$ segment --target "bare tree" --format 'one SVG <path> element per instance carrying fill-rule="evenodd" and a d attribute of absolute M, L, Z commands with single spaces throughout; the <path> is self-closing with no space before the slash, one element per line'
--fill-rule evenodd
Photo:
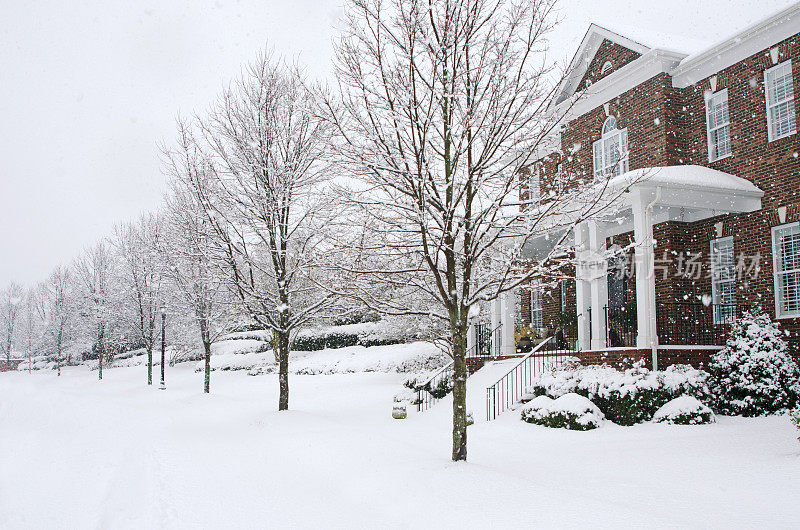
<path fill-rule="evenodd" d="M 359 279 L 350 284 L 349 294 L 383 313 L 428 315 L 447 324 L 447 345 L 454 360 L 452 460 L 467 458 L 466 349 L 470 312 L 478 302 L 496 299 L 551 266 L 569 225 L 597 212 L 602 189 L 580 195 L 570 191 L 546 196 L 547 201 L 519 200 L 520 177 L 562 119 L 547 110 L 558 76 L 546 54 L 555 0 L 528 2 L 508 0 L 348 0 L 345 32 L 337 44 L 337 77 L 342 95 L 326 97 L 328 113 L 338 132 L 338 152 L 348 171 L 359 180 L 347 193 L 354 225 L 339 262 Z M 520 248 L 532 238 L 560 226 L 549 254 L 529 269 L 520 268 Z"/>
<path fill-rule="evenodd" d="M 71 325 L 74 309 L 72 301 L 72 277 L 69 269 L 59 265 L 51 274 L 47 281 L 40 285 L 40 295 L 39 310 L 45 329 L 45 334 L 51 343 L 57 364 L 58 375 L 61 376 L 61 365 L 65 343 L 71 339 Z"/>
<path fill-rule="evenodd" d="M 6 361 L 10 362 L 21 305 L 23 298 L 23 289 L 19 284 L 11 283 L 2 294 L 2 299 L 0 299 L 2 313 L 0 323 L 2 323 L 2 340 L 0 340 L 0 353 L 6 357 Z"/>
<path fill-rule="evenodd" d="M 127 223 L 116 228 L 114 243 L 121 257 L 126 279 L 126 291 L 134 309 L 135 329 L 147 352 L 147 384 L 152 386 L 153 360 L 153 350 L 157 334 L 157 324 L 161 308 L 161 291 L 163 276 L 159 252 L 161 246 L 162 228 L 161 220 L 157 216 L 150 214 L 140 217 L 137 223 Z"/>
<path fill-rule="evenodd" d="M 32 373 L 32 359 L 34 350 L 39 344 L 41 329 L 40 311 L 39 313 L 41 287 L 33 287 L 25 290 L 23 304 L 23 329 L 25 344 L 26 355 L 28 362 L 28 372 Z"/>
<path fill-rule="evenodd" d="M 102 240 L 94 246 L 86 249 L 81 257 L 75 263 L 76 274 L 81 286 L 81 295 L 83 314 L 87 317 L 86 322 L 88 335 L 92 337 L 98 354 L 98 378 L 102 381 L 103 373 L 103 362 L 109 358 L 108 343 L 109 327 L 111 318 L 113 298 L 110 288 L 110 282 L 113 266 L 113 256 L 109 246 Z"/>
<path fill-rule="evenodd" d="M 165 171 L 171 179 L 171 193 L 167 198 L 165 233 L 162 239 L 161 256 L 167 264 L 166 273 L 178 292 L 178 297 L 196 323 L 204 354 L 204 393 L 210 393 L 212 343 L 218 339 L 225 329 L 225 316 L 229 311 L 226 301 L 227 288 L 222 272 L 212 259 L 214 254 L 213 238 L 214 233 L 203 207 L 202 199 L 211 187 L 212 175 L 207 157 L 202 152 L 187 122 L 178 119 L 178 144 L 172 149 L 164 149 Z"/>
<path fill-rule="evenodd" d="M 292 335 L 329 303 L 332 297 L 314 286 L 316 252 L 321 240 L 320 232 L 325 204 L 318 193 L 328 177 L 323 161 L 329 142 L 329 126 L 316 116 L 314 99 L 297 70 L 288 68 L 265 53 L 246 68 L 245 74 L 224 93 L 208 118 L 202 122 L 202 132 L 213 156 L 213 183 L 198 181 L 193 188 L 212 226 L 219 258 L 223 261 L 233 293 L 248 316 L 273 333 L 272 343 L 279 369 L 279 411 L 289 407 L 288 369 Z"/>

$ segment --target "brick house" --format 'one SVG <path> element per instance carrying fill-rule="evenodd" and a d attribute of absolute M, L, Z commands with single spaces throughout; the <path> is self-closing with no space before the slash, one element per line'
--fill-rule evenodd
<path fill-rule="evenodd" d="M 759 305 L 787 330 L 793 354 L 798 355 L 800 328 L 800 142 L 795 94 L 800 93 L 800 7 L 797 3 L 704 51 L 690 55 L 645 45 L 598 26 L 590 26 L 551 105 L 552 112 L 565 114 L 555 148 L 531 166 L 522 178 L 521 195 L 526 200 L 530 186 L 543 190 L 575 184 L 578 180 L 609 180 L 609 186 L 624 190 L 606 217 L 579 224 L 573 232 L 578 267 L 572 279 L 520 291 L 518 322 L 536 329 L 553 329 L 573 315 L 571 346 L 587 361 L 640 358 L 661 367 L 678 362 L 700 363 L 722 345 L 732 320 L 744 310 Z M 492 316 L 507 329 L 512 323 L 501 301 Z M 602 273 L 582 264 L 598 255 L 604 256 Z M 607 259 L 609 249 L 618 249 L 615 259 Z"/>

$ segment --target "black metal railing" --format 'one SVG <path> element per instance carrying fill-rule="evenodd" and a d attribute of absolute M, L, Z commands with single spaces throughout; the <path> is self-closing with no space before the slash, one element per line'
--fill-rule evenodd
<path fill-rule="evenodd" d="M 554 340 L 556 333 L 552 336 L 544 339 L 540 342 L 507 373 L 491 386 L 487 387 L 486 405 L 487 421 L 491 421 L 515 404 L 520 402 L 527 389 L 531 386 L 536 375 L 559 366 L 565 359 L 576 354 L 574 349 L 558 349 L 558 345 Z"/>
<path fill-rule="evenodd" d="M 630 304 L 623 306 L 604 306 L 604 315 L 606 327 L 606 347 L 635 347 L 637 334 L 637 317 L 635 305 Z"/>
<path fill-rule="evenodd" d="M 418 412 L 426 411 L 451 391 L 448 387 L 454 376 L 454 363 L 452 361 L 438 370 L 424 383 L 418 387 L 415 402 Z"/>
<path fill-rule="evenodd" d="M 668 345 L 724 345 L 732 323 L 750 308 L 744 305 L 724 304 L 706 304 L 690 302 L 667 302 L 657 304 L 656 313 L 657 332 L 659 344 Z"/>
<path fill-rule="evenodd" d="M 474 328 L 475 340 L 474 344 L 470 347 L 466 353 L 466 358 L 483 357 L 497 357 L 501 356 L 501 338 L 502 324 L 490 330 L 488 324 L 475 324 Z"/>

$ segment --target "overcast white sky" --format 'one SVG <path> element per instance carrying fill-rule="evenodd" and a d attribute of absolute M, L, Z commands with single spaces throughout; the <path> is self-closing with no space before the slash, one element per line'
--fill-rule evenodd
<path fill-rule="evenodd" d="M 238 74 L 241 65 L 269 44 L 276 52 L 292 57 L 299 56 L 311 75 L 322 78 L 330 76 L 331 44 L 343 0 L 138 1 L 134 2 L 41 0 L 4 0 L 0 25 L 0 288 L 12 280 L 30 284 L 45 277 L 56 264 L 68 262 L 85 246 L 110 233 L 114 224 L 158 207 L 164 187 L 157 145 L 173 138 L 175 114 L 205 109 L 225 82 Z M 713 42 L 793 2 L 786 0 L 678 0 L 649 2 L 640 0 L 561 0 L 562 24 L 552 38 L 554 51 L 562 60 L 571 57 L 590 22 L 596 22 L 644 40 L 651 34 L 654 44 L 671 43 L 676 50 L 697 48 L 697 40 Z"/>

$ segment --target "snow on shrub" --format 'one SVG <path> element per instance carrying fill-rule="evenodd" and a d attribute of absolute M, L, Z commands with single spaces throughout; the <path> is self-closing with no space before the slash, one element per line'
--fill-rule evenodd
<path fill-rule="evenodd" d="M 605 417 L 595 404 L 585 397 L 574 393 L 568 393 L 554 400 L 546 396 L 540 396 L 535 398 L 523 407 L 521 413 L 521 419 L 527 422 L 553 428 L 564 428 L 572 430 L 586 431 L 599 427 Z"/>
<path fill-rule="evenodd" d="M 654 414 L 660 407 L 676 397 L 685 394 L 692 395 L 702 400 L 708 398 L 707 373 L 687 365 L 673 365 L 662 371 L 651 371 L 643 367 L 643 362 L 639 362 L 631 368 L 621 371 L 609 366 L 583 366 L 579 364 L 571 364 L 537 375 L 528 391 L 529 395 L 539 396 L 545 395 L 555 399 L 572 392 L 586 397 L 598 406 L 608 420 L 621 425 L 631 425 L 651 420 Z"/>
<path fill-rule="evenodd" d="M 758 416 L 792 409 L 800 400 L 800 372 L 796 364 L 787 353 L 787 345 L 779 328 L 765 313 L 759 311 L 746 313 L 734 323 L 725 347 L 713 356 L 709 367 L 711 375 L 710 385 L 714 400 L 714 408 L 721 414 L 748 416 Z"/>
<path fill-rule="evenodd" d="M 800 430 L 800 406 L 798 406 L 790 415 L 790 420 L 794 423 L 796 427 Z M 800 437 L 798 437 L 798 441 L 800 441 Z"/>
<path fill-rule="evenodd" d="M 711 409 L 692 396 L 684 395 L 670 401 L 657 410 L 653 417 L 653 422 L 683 425 L 707 424 L 716 422 L 715 417 Z"/>

